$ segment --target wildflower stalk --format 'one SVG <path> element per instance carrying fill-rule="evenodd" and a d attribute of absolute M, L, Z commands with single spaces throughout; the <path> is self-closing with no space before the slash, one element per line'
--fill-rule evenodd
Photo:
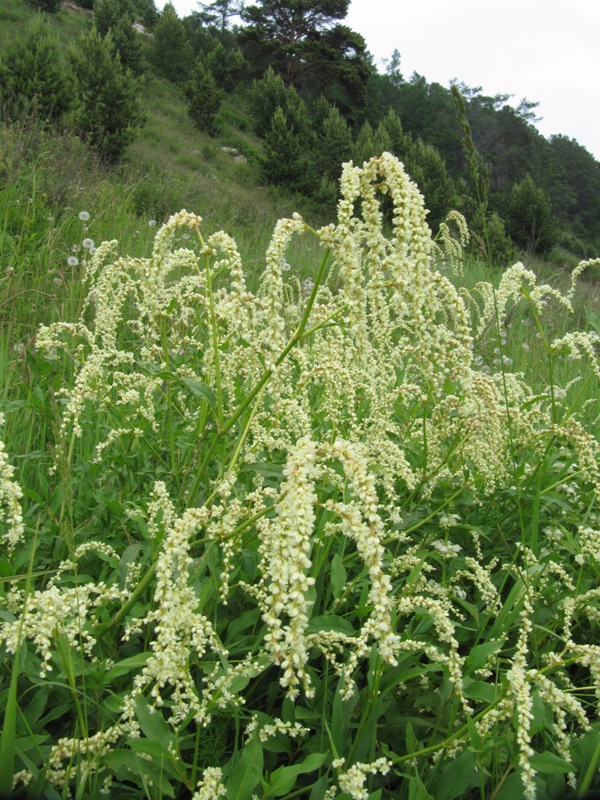
<path fill-rule="evenodd" d="M 213 350 L 215 374 L 217 409 L 217 425 L 220 430 L 222 428 L 223 418 L 222 384 L 220 362 L 220 355 L 217 324 L 210 266 L 210 257 L 206 253 L 205 258 L 206 286 L 209 301 L 209 305 L 211 332 L 211 339 Z M 199 230 L 198 235 L 202 244 L 205 244 Z"/>
<path fill-rule="evenodd" d="M 323 279 L 330 251 L 326 251 L 318 270 L 311 293 L 307 302 L 304 313 L 296 331 L 292 336 L 284 349 L 276 359 L 274 367 L 267 368 L 262 376 L 243 402 L 227 421 L 220 425 L 214 438 L 206 454 L 197 471 L 196 476 L 189 493 L 189 498 L 192 503 L 197 496 L 208 465 L 222 437 L 232 428 L 261 392 L 272 376 L 275 368 L 281 365 L 288 355 L 305 336 L 305 331 L 316 296 Z M 310 330 L 311 334 L 323 326 L 323 321 Z"/>

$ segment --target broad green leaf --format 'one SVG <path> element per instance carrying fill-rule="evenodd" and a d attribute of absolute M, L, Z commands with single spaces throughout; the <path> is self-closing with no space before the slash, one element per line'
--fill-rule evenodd
<path fill-rule="evenodd" d="M 437 800 L 433 797 L 429 793 L 421 780 L 418 776 L 412 776 L 409 780 L 409 800 Z"/>
<path fill-rule="evenodd" d="M 506 640 L 502 640 L 485 642 L 472 648 L 465 661 L 465 671 L 480 669 L 487 663 L 488 659 L 502 648 Z"/>
<path fill-rule="evenodd" d="M 544 774 L 566 774 L 573 771 L 573 765 L 567 761 L 553 753 L 546 751 L 539 754 L 535 754 L 530 760 L 531 766 L 538 772 Z"/>
<path fill-rule="evenodd" d="M 284 464 L 279 465 L 267 462 L 253 462 L 245 465 L 241 471 L 246 472 L 256 472 L 267 477 L 275 478 L 283 481 L 283 472 Z"/>
<path fill-rule="evenodd" d="M 136 715 L 141 728 L 144 734 L 148 739 L 159 743 L 167 754 L 169 745 L 174 742 L 174 736 L 173 732 L 165 720 L 160 710 L 154 710 L 149 707 L 146 701 L 143 697 L 138 697 L 135 704 Z"/>
<path fill-rule="evenodd" d="M 278 797 L 288 793 L 294 788 L 297 777 L 301 774 L 309 773 L 321 767 L 328 757 L 327 753 L 315 753 L 310 755 L 301 763 L 285 767 L 281 767 L 272 774 L 268 787 L 269 796 Z"/>
<path fill-rule="evenodd" d="M 216 400 L 214 392 L 209 386 L 194 379 L 180 375 L 180 381 L 188 387 L 193 395 L 197 397 L 202 397 L 208 401 L 214 410 L 216 407 Z"/>
<path fill-rule="evenodd" d="M 351 623 L 344 618 L 333 615 L 323 615 L 312 618 L 307 627 L 307 632 L 311 634 L 317 633 L 323 631 L 332 631 L 349 635 L 353 635 L 356 633 Z"/>
<path fill-rule="evenodd" d="M 346 571 L 343 562 L 343 560 L 338 553 L 335 553 L 331 561 L 330 580 L 334 599 L 338 599 L 342 593 L 343 588 L 346 582 Z"/>
<path fill-rule="evenodd" d="M 108 685 L 115 679 L 133 670 L 143 667 L 146 663 L 151 654 L 150 652 L 144 652 L 124 659 L 117 663 L 107 672 L 104 683 Z"/>
<path fill-rule="evenodd" d="M 129 566 L 136 561 L 143 546 L 141 543 L 137 542 L 128 546 L 121 557 L 119 564 L 119 578 L 123 586 L 129 571 Z"/>
<path fill-rule="evenodd" d="M 477 782 L 477 777 L 475 771 L 476 757 L 474 753 L 469 751 L 464 751 L 449 763 L 446 766 L 439 777 L 436 787 L 435 794 L 436 800 L 455 800 L 463 796 L 465 791 L 472 783 L 474 778 Z"/>
<path fill-rule="evenodd" d="M 463 687 L 465 696 L 469 699 L 480 700 L 489 703 L 493 702 L 496 698 L 496 686 L 485 681 L 479 680 L 475 681 L 465 678 Z"/>
<path fill-rule="evenodd" d="M 355 709 L 359 700 L 357 691 L 345 700 L 342 697 L 343 680 L 340 678 L 332 703 L 331 734 L 334 746 L 338 755 L 344 753 L 346 749 L 346 745 L 351 736 L 351 730 L 350 723 Z"/>
<path fill-rule="evenodd" d="M 251 800 L 254 791 L 262 776 L 264 755 L 261 744 L 253 738 L 243 750 L 241 759 L 234 768 L 226 782 L 227 794 L 227 800 Z"/>

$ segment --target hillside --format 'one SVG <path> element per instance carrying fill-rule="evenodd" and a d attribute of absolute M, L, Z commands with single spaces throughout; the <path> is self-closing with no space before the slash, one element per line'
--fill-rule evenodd
<path fill-rule="evenodd" d="M 282 40 L 283 58 L 275 45 L 266 51 L 260 38 L 268 21 L 257 12 L 245 27 L 228 30 L 225 16 L 219 29 L 215 15 L 195 13 L 180 21 L 170 5 L 159 16 L 151 0 L 101 1 L 97 23 L 113 36 L 111 46 L 139 77 L 140 118 L 118 149 L 118 179 L 131 187 L 133 209 L 162 219 L 177 206 L 201 207 L 211 220 L 226 208 L 227 218 L 251 225 L 274 217 L 274 207 L 310 209 L 315 218 L 328 219 L 334 208 L 341 162 L 352 158 L 356 164 L 387 149 L 402 160 L 424 195 L 434 233 L 450 209 L 463 212 L 478 241 L 485 239 L 482 226 L 490 226 L 495 244 L 486 256 L 505 266 L 522 252 L 572 266 L 581 257 L 592 257 L 600 247 L 600 164 L 579 144 L 562 136 L 546 141 L 530 123 L 531 107 L 511 109 L 501 95 L 491 98 L 462 85 L 462 112 L 449 90 L 416 75 L 404 79 L 393 59 L 386 74 L 376 73 L 361 37 L 338 24 L 340 42 L 328 42 L 328 28 L 311 32 L 327 51 L 327 59 L 316 63 L 329 82 L 318 82 L 310 70 L 298 81 L 293 65 L 314 58 L 309 40 L 297 44 L 306 50 L 295 54 Z M 60 38 L 62 63 L 91 26 L 94 12 L 68 2 L 45 20 Z M 8 51 L 27 36 L 27 25 L 36 15 L 35 7 L 21 0 L 7 0 L 0 9 L 1 37 Z M 61 124 L 90 139 L 92 107 L 84 111 L 76 105 L 63 115 Z M 488 183 L 474 186 L 469 148 L 474 148 Z M 199 117 L 192 123 L 189 87 L 198 83 Z M 223 147 L 235 147 L 246 162 L 240 163 Z M 208 113 L 207 97 L 214 95 L 216 106 Z M 27 113 L 20 110 L 15 119 L 27 119 Z"/>

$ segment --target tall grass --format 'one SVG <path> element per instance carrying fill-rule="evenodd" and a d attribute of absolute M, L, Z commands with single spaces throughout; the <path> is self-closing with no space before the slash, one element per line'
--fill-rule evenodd
<path fill-rule="evenodd" d="M 0 739 L 1 790 L 39 797 L 321 798 L 557 798 L 598 787 L 600 677 L 598 563 L 598 336 L 567 328 L 577 295 L 545 285 L 520 266 L 491 281 L 475 264 L 459 264 L 460 248 L 432 244 L 419 195 L 396 160 L 385 155 L 360 168 L 345 168 L 337 223 L 314 231 L 299 215 L 276 224 L 263 264 L 246 270 L 234 239 L 183 211 L 161 226 L 141 226 L 126 189 L 110 208 L 82 190 L 68 212 L 46 215 L 48 199 L 37 193 L 41 163 L 18 177 L 32 201 L 26 208 L 5 195 L 3 235 L 18 278 L 3 278 L 2 392 L 0 612 L 2 735 Z M 128 245 L 107 242 L 121 226 Z M 385 218 L 392 196 L 393 226 Z"/>

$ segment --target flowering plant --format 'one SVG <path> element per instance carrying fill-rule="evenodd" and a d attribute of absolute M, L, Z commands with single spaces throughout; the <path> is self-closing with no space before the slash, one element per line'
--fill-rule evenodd
<path fill-rule="evenodd" d="M 93 479 L 94 491 L 62 492 L 56 525 L 61 563 L 34 585 L 33 564 L 51 555 L 31 548 L 30 570 L 3 598 L 0 639 L 12 660 L 10 698 L 35 690 L 40 712 L 31 725 L 40 731 L 35 751 L 17 752 L 14 781 L 92 797 L 142 786 L 147 797 L 173 796 L 183 786 L 196 797 L 460 797 L 516 792 L 533 799 L 561 778 L 589 786 L 599 741 L 600 651 L 593 634 L 599 618 L 596 503 L 600 492 L 598 442 L 554 383 L 540 396 L 501 359 L 496 370 L 477 360 L 477 347 L 492 326 L 502 327 L 510 303 L 526 302 L 537 320 L 547 299 L 571 302 L 516 264 L 496 292 L 486 284 L 467 297 L 435 265 L 456 262 L 461 250 L 446 230 L 446 260 L 428 230 L 421 196 L 398 161 L 387 153 L 362 166 L 344 165 L 337 223 L 314 232 L 299 215 L 276 224 L 258 291 L 250 292 L 236 243 L 223 231 L 204 237 L 201 217 L 182 210 L 158 230 L 149 259 L 117 257 L 117 242 L 102 243 L 86 264 L 87 297 L 80 318 L 40 329 L 36 345 L 51 359 L 67 356 L 76 365 L 74 381 L 59 391 L 62 413 L 56 457 L 56 480 Z M 293 237 L 315 235 L 324 251 L 308 283 L 289 270 Z M 577 332 L 546 344 L 550 363 L 565 348 L 588 363 L 597 378 L 597 337 Z M 33 526 L 20 528 L 14 475 L 5 468 L 4 497 L 11 510 L 7 545 L 32 536 Z M 560 531 L 559 547 L 544 535 L 548 525 Z"/>

